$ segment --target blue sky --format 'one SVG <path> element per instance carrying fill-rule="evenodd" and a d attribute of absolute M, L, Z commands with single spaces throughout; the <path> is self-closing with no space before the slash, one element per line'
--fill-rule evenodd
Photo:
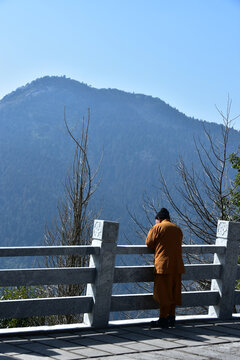
<path fill-rule="evenodd" d="M 240 113 L 240 0 L 20 0 L 0 0 L 0 98 L 19 87 L 37 78 L 47 75 L 63 75 L 99 88 L 116 88 L 130 92 L 141 93 L 158 97 L 189 116 L 210 121 L 221 122 L 220 117 L 215 108 L 215 104 L 221 109 L 225 110 L 228 93 L 232 99 L 232 117 Z M 240 129 L 240 120 L 236 120 L 235 127 Z"/>

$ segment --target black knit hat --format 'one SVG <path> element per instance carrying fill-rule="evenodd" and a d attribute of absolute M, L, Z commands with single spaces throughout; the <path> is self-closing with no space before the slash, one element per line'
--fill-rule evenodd
<path fill-rule="evenodd" d="M 156 214 L 155 219 L 159 219 L 163 220 L 166 219 L 170 219 L 170 216 L 168 210 L 165 208 L 161 208 L 159 212 Z"/>

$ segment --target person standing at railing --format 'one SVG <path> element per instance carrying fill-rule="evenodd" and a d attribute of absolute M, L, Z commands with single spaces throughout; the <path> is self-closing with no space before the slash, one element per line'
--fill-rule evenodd
<path fill-rule="evenodd" d="M 155 220 L 156 224 L 151 228 L 146 239 L 146 245 L 155 251 L 154 260 L 155 271 L 154 280 L 154 287 L 153 296 L 160 306 L 160 311 L 159 320 L 150 322 L 152 327 L 157 327 L 166 328 L 175 326 L 175 313 L 176 305 L 181 305 L 181 274 L 184 273 L 184 266 L 182 258 L 182 238 L 183 236 L 180 227 L 170 221 L 170 216 L 168 210 L 163 207 L 156 215 Z"/>

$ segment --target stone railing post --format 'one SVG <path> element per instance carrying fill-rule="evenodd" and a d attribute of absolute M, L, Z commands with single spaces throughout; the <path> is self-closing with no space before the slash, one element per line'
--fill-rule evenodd
<path fill-rule="evenodd" d="M 119 223 L 101 220 L 94 220 L 93 237 L 92 245 L 100 247 L 100 255 L 98 256 L 91 255 L 89 266 L 92 267 L 96 267 L 96 275 L 95 284 L 87 284 L 87 295 L 93 296 L 93 300 L 94 304 L 92 313 L 86 314 L 84 316 L 84 322 L 94 327 L 106 327 L 108 323 L 110 310 L 113 280 L 114 274 L 115 258 L 118 235 Z"/>
<path fill-rule="evenodd" d="M 221 245 L 226 247 L 225 255 L 214 254 L 214 264 L 221 264 L 222 266 L 221 279 L 213 279 L 211 285 L 211 290 L 215 291 L 219 291 L 220 299 L 218 306 L 209 306 L 209 315 L 216 316 L 221 319 L 231 319 L 234 305 L 234 295 L 237 272 L 237 265 L 239 252 L 240 228 L 240 223 L 218 220 L 216 245 Z"/>

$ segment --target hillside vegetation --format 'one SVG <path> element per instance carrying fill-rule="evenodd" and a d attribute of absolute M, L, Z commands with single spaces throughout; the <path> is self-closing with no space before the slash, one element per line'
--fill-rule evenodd
<path fill-rule="evenodd" d="M 63 118 L 65 105 L 69 125 L 73 130 L 76 123 L 90 108 L 91 116 L 89 135 L 89 157 L 92 168 L 96 168 L 104 146 L 104 155 L 102 167 L 102 180 L 95 197 L 94 207 L 102 209 L 101 218 L 121 222 L 121 236 L 129 230 L 127 206 L 137 212 L 144 190 L 150 195 L 154 193 L 154 187 L 159 181 L 159 164 L 165 177 L 172 188 L 177 180 L 174 167 L 180 154 L 183 156 L 186 164 L 198 166 L 193 137 L 199 137 L 204 144 L 206 140 L 203 131 L 203 122 L 186 116 L 159 99 L 139 94 L 133 94 L 113 89 L 96 89 L 82 83 L 63 77 L 44 77 L 22 87 L 3 98 L 0 102 L 0 166 L 1 170 L 0 187 L 0 218 L 1 246 L 41 244 L 46 222 L 50 222 L 56 214 L 57 200 L 61 196 L 65 177 L 73 155 L 73 148 L 65 127 Z M 232 130 L 230 135 L 229 152 L 236 151 L 240 142 L 240 132 Z M 221 126 L 213 123 L 204 123 L 217 140 L 221 131 Z"/>

